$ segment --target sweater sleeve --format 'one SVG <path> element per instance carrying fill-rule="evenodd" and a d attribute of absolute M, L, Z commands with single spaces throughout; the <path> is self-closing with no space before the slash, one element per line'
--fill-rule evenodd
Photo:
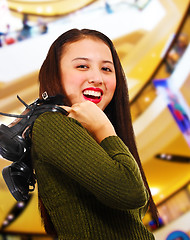
<path fill-rule="evenodd" d="M 113 208 L 123 210 L 140 208 L 148 202 L 147 193 L 143 183 L 139 169 L 136 162 L 126 146 L 118 136 L 111 136 L 106 138 L 99 144 L 93 139 L 82 125 L 74 119 L 63 115 L 59 113 L 43 113 L 34 123 L 32 135 L 32 147 L 38 157 L 38 161 L 50 164 L 66 174 L 71 178 L 79 183 L 93 194 L 103 203 Z"/>

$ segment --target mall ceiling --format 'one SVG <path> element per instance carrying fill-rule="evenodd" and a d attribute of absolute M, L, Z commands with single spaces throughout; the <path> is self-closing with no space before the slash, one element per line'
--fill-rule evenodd
<path fill-rule="evenodd" d="M 137 140 L 137 144 L 147 178 L 150 185 L 155 192 L 154 198 L 156 203 L 159 204 L 189 181 L 190 164 L 187 162 L 180 162 L 180 157 L 178 162 L 165 161 L 157 158 L 155 154 L 164 153 L 190 157 L 190 149 L 181 133 L 179 131 L 168 110 L 164 108 L 159 116 L 154 121 L 150 121 L 154 116 L 153 110 L 148 116 L 148 110 L 143 113 L 134 123 Z M 161 64 L 163 54 L 166 47 L 171 36 L 178 31 L 180 26 L 189 7 L 189 0 L 159 0 L 160 4 L 164 7 L 165 15 L 152 31 L 140 29 L 136 30 L 129 34 L 120 37 L 114 40 L 115 45 L 121 59 L 122 64 L 128 77 L 130 97 L 131 101 L 137 97 L 139 91 L 147 84 L 153 74 Z M 17 219 L 4 229 L 5 231 L 35 233 L 44 233 L 38 209 L 37 196 L 37 188 L 34 192 L 26 205 L 20 204 L 19 206 L 8 190 L 6 184 L 0 174 L 0 224 L 1 226 L 11 211 L 16 211 L 19 216 Z M 38 70 L 8 83 L 2 83 L 0 80 L 0 112 L 17 113 L 23 112 L 23 107 L 16 98 L 17 94 L 27 103 L 33 102 L 38 96 Z M 188 76 L 185 80 L 181 90 L 187 102 L 190 106 L 190 99 L 187 89 L 190 89 L 190 77 Z M 0 161 L 0 171 L 11 162 L 2 159 Z M 11 120 L 5 117 L 1 117 L 0 121 L 6 123 Z M 159 109 L 160 100 L 155 107 Z M 7 1 L 10 3 L 15 1 Z M 156 104 L 155 100 L 152 104 Z"/>

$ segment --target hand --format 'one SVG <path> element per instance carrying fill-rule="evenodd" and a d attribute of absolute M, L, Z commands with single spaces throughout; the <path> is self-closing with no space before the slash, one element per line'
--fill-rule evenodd
<path fill-rule="evenodd" d="M 100 143 L 105 137 L 116 135 L 115 131 L 113 126 L 105 114 L 97 105 L 92 102 L 88 101 L 83 102 L 75 104 L 70 107 L 65 107 L 67 106 L 62 107 L 70 114 L 68 116 L 73 118 L 80 122 L 84 128 L 85 127 L 88 130 L 97 142 Z"/>

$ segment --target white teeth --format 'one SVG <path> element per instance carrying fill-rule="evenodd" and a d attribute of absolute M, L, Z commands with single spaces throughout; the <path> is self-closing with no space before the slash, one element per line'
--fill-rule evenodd
<path fill-rule="evenodd" d="M 89 90 L 85 90 L 83 93 L 84 95 L 88 95 L 96 97 L 101 97 L 101 92 L 97 91 Z"/>

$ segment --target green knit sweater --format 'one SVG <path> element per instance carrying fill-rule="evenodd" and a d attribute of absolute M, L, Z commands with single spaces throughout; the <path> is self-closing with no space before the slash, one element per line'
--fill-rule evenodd
<path fill-rule="evenodd" d="M 147 209 L 148 195 L 143 183 L 139 169 L 133 157 L 126 146 L 118 136 L 111 136 L 106 138 L 99 144 L 91 137 L 85 128 L 76 120 L 58 113 L 44 113 L 34 123 L 32 139 L 32 157 L 37 178 L 39 194 L 50 216 L 58 235 L 58 239 L 63 240 L 141 240 L 155 239 L 153 234 L 148 231 L 142 223 L 142 219 Z"/>

